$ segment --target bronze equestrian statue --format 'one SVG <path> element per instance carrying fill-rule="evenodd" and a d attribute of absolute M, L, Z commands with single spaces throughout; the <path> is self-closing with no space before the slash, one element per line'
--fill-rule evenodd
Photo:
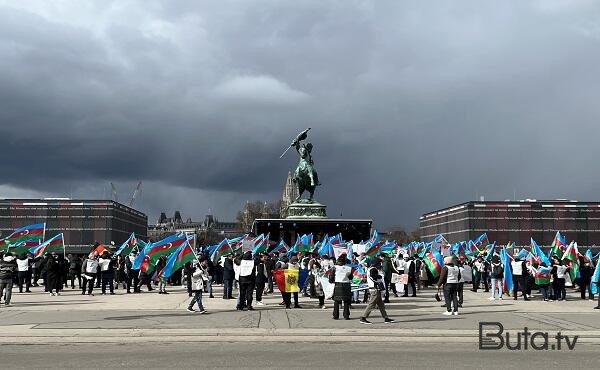
<path fill-rule="evenodd" d="M 280 158 L 291 148 L 295 147 L 300 157 L 298 165 L 294 173 L 293 180 L 298 186 L 299 195 L 294 202 L 302 202 L 313 203 L 314 192 L 317 186 L 321 185 L 319 181 L 317 172 L 314 167 L 314 164 L 311 153 L 313 147 L 311 143 L 301 144 L 301 141 L 307 139 L 307 134 L 310 129 L 309 127 L 308 129 L 299 134 L 292 142 L 286 151 L 282 154 Z M 306 190 L 310 194 L 308 199 L 302 199 L 301 197 Z"/>

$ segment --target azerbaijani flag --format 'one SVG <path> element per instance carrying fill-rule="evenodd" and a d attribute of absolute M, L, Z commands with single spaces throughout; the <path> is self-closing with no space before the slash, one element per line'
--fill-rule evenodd
<path fill-rule="evenodd" d="M 44 237 L 46 223 L 41 223 L 39 224 L 34 224 L 22 227 L 14 231 L 9 235 L 6 238 L 2 239 L 3 244 L 7 246 L 22 245 L 36 246 L 40 244 Z"/>
<path fill-rule="evenodd" d="M 598 284 L 600 281 L 600 258 L 596 261 L 596 265 L 594 273 L 591 280 L 592 285 L 591 286 L 593 295 L 598 293 Z"/>
<path fill-rule="evenodd" d="M 344 243 L 342 238 L 341 233 L 330 238 L 329 243 L 332 245 L 339 245 Z"/>
<path fill-rule="evenodd" d="M 282 238 L 279 243 L 270 253 L 287 253 L 288 249 L 288 247 L 284 240 Z"/>
<path fill-rule="evenodd" d="M 319 256 L 326 256 L 324 255 L 330 256 L 334 256 L 334 249 L 332 244 L 328 241 L 324 241 L 318 251 Z"/>
<path fill-rule="evenodd" d="M 443 265 L 443 259 L 440 253 L 436 249 L 432 248 L 425 254 L 423 261 L 426 265 L 430 271 L 433 277 L 436 278 L 440 275 Z"/>
<path fill-rule="evenodd" d="M 224 239 L 217 247 L 214 251 L 211 256 L 211 259 L 214 264 L 217 264 L 220 260 L 221 258 L 229 255 L 234 253 L 234 251 L 230 245 L 227 239 Z"/>
<path fill-rule="evenodd" d="M 188 241 L 187 236 L 183 233 L 177 233 L 155 243 L 149 243 L 144 250 L 144 254 L 140 265 L 140 269 L 145 272 L 151 271 L 154 266 L 160 257 L 169 255 L 173 252 L 180 246 Z"/>
<path fill-rule="evenodd" d="M 479 236 L 479 237 L 475 239 L 474 243 L 477 248 L 480 248 L 481 246 L 485 246 L 489 244 L 489 240 L 487 234 L 488 233 L 484 233 Z"/>
<path fill-rule="evenodd" d="M 566 241 L 565 237 L 560 234 L 560 230 L 559 232 L 558 230 L 553 241 L 551 247 L 552 254 L 558 256 L 562 256 L 566 249 Z"/>
<path fill-rule="evenodd" d="M 486 246 L 486 250 L 487 250 L 486 254 L 484 258 L 485 260 L 489 261 L 492 257 L 493 256 L 496 245 L 495 241 L 493 244 L 490 244 Z"/>
<path fill-rule="evenodd" d="M 550 283 L 550 269 L 547 267 L 539 266 L 536 273 L 535 274 L 535 281 L 536 285 L 546 285 Z"/>
<path fill-rule="evenodd" d="M 521 261 L 525 261 L 529 259 L 531 253 L 524 248 L 521 248 L 519 252 L 516 257 L 517 258 L 521 260 Z"/>
<path fill-rule="evenodd" d="M 268 234 L 265 238 L 264 234 L 262 234 L 258 236 L 253 240 L 253 244 L 254 246 L 252 252 L 255 254 L 262 253 L 267 251 L 269 247 L 269 240 L 270 234 Z"/>
<path fill-rule="evenodd" d="M 135 233 L 131 233 L 130 237 L 125 241 L 115 253 L 114 256 L 124 255 L 125 256 L 129 255 L 137 245 L 137 240 L 135 236 Z"/>
<path fill-rule="evenodd" d="M 512 293 L 514 285 L 513 284 L 513 276 L 510 267 L 511 264 L 510 257 L 505 246 L 504 245 L 501 254 L 501 260 L 504 266 L 503 272 L 504 276 L 503 283 L 503 292 L 507 292 Z"/>
<path fill-rule="evenodd" d="M 563 261 L 567 261 L 567 265 L 570 267 L 571 277 L 574 281 L 579 272 L 579 263 L 578 254 L 577 243 L 573 242 L 572 241 L 561 258 Z"/>
<path fill-rule="evenodd" d="M 33 242 L 24 242 L 20 244 L 8 246 L 8 252 L 12 253 L 13 255 L 18 256 L 24 255 L 28 253 L 30 253 L 30 249 Z M 40 243 L 35 243 L 36 247 Z"/>
<path fill-rule="evenodd" d="M 300 252 L 310 252 L 312 251 L 314 247 L 313 235 L 312 233 L 310 234 L 306 234 L 301 236 L 297 244 L 297 251 Z"/>
<path fill-rule="evenodd" d="M 475 256 L 479 255 L 480 253 L 479 249 L 477 247 L 473 241 L 469 240 L 467 244 L 467 254 L 469 254 Z"/>
<path fill-rule="evenodd" d="M 139 270 L 141 266 L 148 251 L 152 245 L 152 243 L 148 242 L 144 247 L 138 254 L 132 265 L 131 269 L 134 270 Z"/>
<path fill-rule="evenodd" d="M 146 273 L 150 272 L 154 269 L 155 265 L 156 264 L 152 264 L 152 262 L 150 256 L 146 254 L 143 258 L 141 263 L 140 268 L 141 271 Z M 153 276 L 156 277 L 156 275 Z"/>
<path fill-rule="evenodd" d="M 359 284 L 364 280 L 368 277 L 367 276 L 366 271 L 364 267 L 360 265 L 355 265 L 353 271 L 352 270 L 353 275 L 352 282 L 354 284 Z"/>
<path fill-rule="evenodd" d="M 585 261 L 590 263 L 592 267 L 593 266 L 594 266 L 593 258 L 593 254 L 592 253 L 591 248 L 588 248 L 584 257 Z"/>
<path fill-rule="evenodd" d="M 280 292 L 300 292 L 299 283 L 299 270 L 295 269 L 277 269 L 272 271 L 273 276 Z"/>
<path fill-rule="evenodd" d="M 538 260 L 544 263 L 548 266 L 552 265 L 551 264 L 551 263 L 547 256 L 543 253 L 541 249 L 538 245 L 533 238 L 530 238 L 531 242 L 531 250 L 532 254 L 536 256 Z"/>
<path fill-rule="evenodd" d="M 237 253 L 242 251 L 244 241 L 254 240 L 247 234 L 243 236 L 231 239 L 227 239 L 216 245 L 211 252 L 211 256 L 214 251 L 219 246 L 224 242 L 227 242 L 230 246 L 233 251 L 233 253 Z"/>
<path fill-rule="evenodd" d="M 166 279 L 170 277 L 173 273 L 183 267 L 187 263 L 192 261 L 196 258 L 192 248 L 189 241 L 179 247 L 175 252 L 171 254 L 167 260 L 165 267 L 157 274 L 157 279 Z"/>
<path fill-rule="evenodd" d="M 381 253 L 391 254 L 395 253 L 396 250 L 398 246 L 396 242 L 395 241 L 393 242 L 389 242 L 383 245 L 380 249 Z M 416 254 L 416 249 L 410 244 L 409 244 L 407 253 L 411 256 L 415 256 L 413 255 Z"/>
<path fill-rule="evenodd" d="M 64 251 L 65 246 L 64 243 L 64 236 L 62 232 L 48 240 L 38 246 L 30 248 L 29 251 L 33 253 L 34 257 L 41 257 L 51 252 L 60 250 Z"/>

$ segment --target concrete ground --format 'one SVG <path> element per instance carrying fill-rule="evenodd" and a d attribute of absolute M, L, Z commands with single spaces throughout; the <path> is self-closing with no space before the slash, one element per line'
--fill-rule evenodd
<path fill-rule="evenodd" d="M 597 363 L 600 346 L 600 311 L 592 309 L 597 303 L 578 299 L 578 293 L 570 292 L 570 300 L 563 302 L 524 301 L 518 300 L 488 301 L 489 293 L 465 291 L 465 305 L 457 317 L 440 315 L 445 310 L 433 299 L 434 289 L 420 291 L 417 298 L 391 298 L 392 302 L 386 305 L 388 312 L 398 322 L 385 325 L 378 311 L 371 313 L 372 326 L 358 323 L 364 304 L 355 304 L 349 321 L 331 319 L 331 301 L 327 310 L 318 309 L 316 300 L 301 297 L 302 309 L 285 310 L 280 304 L 280 294 L 269 295 L 264 298 L 265 306 L 255 306 L 255 311 L 235 311 L 235 301 L 204 297 L 204 304 L 209 313 L 204 315 L 186 312 L 189 296 L 181 287 L 169 287 L 170 295 L 159 295 L 154 292 L 127 295 L 121 290 L 114 296 L 106 295 L 84 296 L 77 290 L 67 290 L 60 296 L 50 296 L 38 290 L 28 294 L 14 293 L 12 306 L 0 308 L 0 362 L 3 368 L 77 367 L 82 354 L 89 353 L 90 367 L 171 367 L 304 367 L 309 364 L 320 367 L 338 367 L 374 365 L 380 368 L 393 367 L 439 367 L 449 360 L 463 368 L 499 367 L 510 368 L 513 361 L 506 362 L 507 351 L 479 351 L 479 321 L 499 321 L 511 335 L 525 328 L 580 337 L 574 350 L 548 351 L 542 356 L 536 351 L 511 351 L 509 355 L 534 367 L 543 359 L 546 366 L 570 365 L 585 368 Z M 220 297 L 221 287 L 216 286 L 215 296 Z M 524 365 L 514 360 L 514 367 Z M 349 363 L 336 363 L 340 358 Z"/>

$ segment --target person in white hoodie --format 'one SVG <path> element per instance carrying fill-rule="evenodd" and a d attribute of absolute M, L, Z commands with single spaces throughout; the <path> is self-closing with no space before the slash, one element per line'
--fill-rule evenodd
<path fill-rule="evenodd" d="M 86 295 L 86 284 L 87 286 L 87 294 L 93 296 L 93 290 L 98 268 L 99 266 L 98 257 L 96 252 L 92 252 L 84 262 L 82 265 L 82 275 L 83 279 L 82 288 L 82 295 Z"/>
<path fill-rule="evenodd" d="M 30 289 L 31 281 L 29 277 L 30 258 L 25 254 L 16 260 L 17 264 L 17 271 L 19 291 L 21 293 L 23 293 L 24 284 L 26 293 L 31 293 Z"/>
<path fill-rule="evenodd" d="M 202 298 L 202 294 L 206 280 L 208 280 L 208 273 L 204 263 L 204 267 L 199 263 L 196 267 L 191 277 L 191 281 L 193 297 L 188 306 L 186 311 L 192 312 L 196 312 L 193 307 L 196 303 L 199 309 L 199 313 L 203 314 L 207 312 L 203 307 Z"/>

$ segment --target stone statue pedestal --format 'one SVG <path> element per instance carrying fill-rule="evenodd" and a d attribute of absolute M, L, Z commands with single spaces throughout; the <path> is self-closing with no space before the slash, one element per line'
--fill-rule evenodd
<path fill-rule="evenodd" d="M 286 219 L 322 219 L 327 218 L 326 210 L 326 206 L 322 204 L 316 202 L 310 203 L 304 203 L 297 202 L 290 204 L 287 208 L 287 214 Z"/>

